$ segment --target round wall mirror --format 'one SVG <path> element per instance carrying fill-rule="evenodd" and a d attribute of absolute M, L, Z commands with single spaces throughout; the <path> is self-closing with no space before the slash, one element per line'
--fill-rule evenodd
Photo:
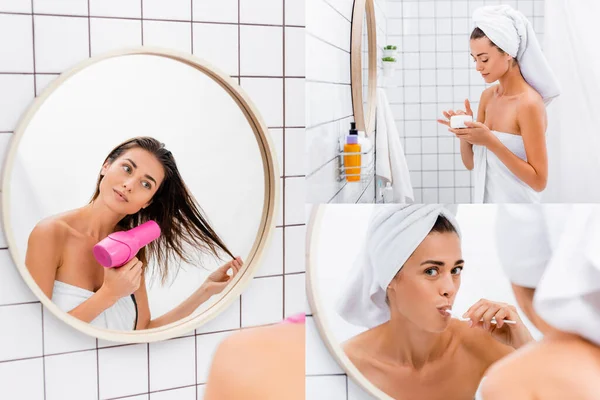
<path fill-rule="evenodd" d="M 353 111 L 357 129 L 363 131 L 370 136 L 375 129 L 377 74 L 377 54 L 376 21 L 373 0 L 355 0 L 354 3 L 351 32 L 351 76 Z"/>
<path fill-rule="evenodd" d="M 49 310 L 69 325 L 98 338 L 120 342 L 146 342 L 166 339 L 189 332 L 216 316 L 236 298 L 253 277 L 274 227 L 279 181 L 273 148 L 264 122 L 249 98 L 230 77 L 194 56 L 167 50 L 147 48 L 118 51 L 87 60 L 56 79 L 24 114 L 10 146 L 4 172 L 2 193 L 3 221 L 11 256 L 29 287 Z"/>
<path fill-rule="evenodd" d="M 508 279 L 502 269 L 493 232 L 497 215 L 496 208 L 462 205 L 446 207 L 454 213 L 461 234 L 460 239 L 442 223 L 429 242 L 422 238 L 416 220 L 418 211 L 406 218 L 414 225 L 408 227 L 394 215 L 385 214 L 379 221 L 389 221 L 387 227 L 375 232 L 368 229 L 373 217 L 385 207 L 393 211 L 399 205 L 321 205 L 312 209 L 307 233 L 307 291 L 309 303 L 320 334 L 329 351 L 348 376 L 376 399 L 428 398 L 475 398 L 483 374 L 490 362 L 514 350 L 504 342 L 498 330 L 496 336 L 478 327 L 471 328 L 460 317 L 482 298 L 497 304 L 514 305 L 520 317 L 515 325 L 504 325 L 529 331 L 535 340 L 542 336 L 518 307 Z M 452 337 L 453 346 L 449 351 L 438 353 L 419 370 L 428 375 L 423 379 L 404 358 L 428 353 L 418 346 Z M 384 294 L 374 290 L 382 276 L 386 274 L 386 264 L 392 254 L 399 259 L 405 256 L 400 249 L 421 240 L 399 272 L 394 261 L 388 262 L 393 278 Z M 371 243 L 376 254 L 384 254 L 385 259 L 375 257 L 373 252 L 362 253 L 370 235 L 382 240 Z M 451 317 L 438 308 L 450 305 Z M 394 249 L 388 252 L 380 243 L 391 243 Z"/>

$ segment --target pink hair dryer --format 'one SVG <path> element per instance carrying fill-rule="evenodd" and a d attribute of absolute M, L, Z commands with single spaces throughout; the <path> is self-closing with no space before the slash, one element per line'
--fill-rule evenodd
<path fill-rule="evenodd" d="M 105 267 L 109 268 L 122 266 L 134 258 L 140 249 L 159 237 L 161 232 L 159 225 L 154 221 L 151 220 L 129 230 L 116 232 L 110 234 L 93 247 L 93 252 L 94 256 L 99 263 Z"/>

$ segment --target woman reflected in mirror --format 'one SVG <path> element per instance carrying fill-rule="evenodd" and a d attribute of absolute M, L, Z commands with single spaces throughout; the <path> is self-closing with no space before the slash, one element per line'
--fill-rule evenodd
<path fill-rule="evenodd" d="M 211 226 L 180 174 L 173 154 L 159 141 L 151 137 L 136 137 L 121 143 L 110 152 L 102 165 L 91 201 L 82 207 L 46 218 L 36 224 L 29 237 L 25 263 L 31 275 L 46 296 L 64 311 L 81 320 L 103 328 L 115 330 L 132 330 L 151 329 L 169 324 L 191 315 L 199 306 L 215 295 L 223 291 L 243 265 L 241 258 L 234 256 Z M 208 254 L 221 259 L 223 253 L 232 258 L 212 273 L 198 289 L 174 309 L 157 318 L 152 318 L 147 295 L 146 276 L 156 277 L 164 282 L 178 271 L 177 261 L 193 263 L 200 254 Z M 148 221 L 155 221 L 161 229 L 160 237 L 141 249 L 133 259 L 120 267 L 104 268 L 95 258 L 91 249 L 111 233 L 128 230 Z"/>

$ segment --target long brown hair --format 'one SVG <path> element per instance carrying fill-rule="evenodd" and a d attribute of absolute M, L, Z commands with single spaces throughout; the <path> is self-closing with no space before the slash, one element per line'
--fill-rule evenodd
<path fill-rule="evenodd" d="M 117 230 L 128 230 L 152 219 L 160 226 L 161 232 L 160 237 L 140 250 L 137 256 L 146 267 L 151 259 L 158 266 L 152 273 L 158 273 L 163 284 L 172 271 L 171 262 L 177 258 L 188 263 L 193 263 L 196 255 L 202 252 L 211 254 L 220 259 L 219 251 L 223 251 L 231 257 L 235 258 L 208 222 L 201 208 L 185 184 L 180 174 L 173 156 L 163 143 L 151 137 L 135 137 L 124 142 L 113 149 L 103 162 L 111 164 L 126 151 L 133 148 L 140 148 L 154 155 L 164 168 L 165 176 L 161 184 L 154 195 L 150 204 L 145 208 L 140 209 L 137 213 L 125 216 L 117 225 Z M 103 176 L 99 175 L 91 202 L 99 196 L 100 186 Z"/>

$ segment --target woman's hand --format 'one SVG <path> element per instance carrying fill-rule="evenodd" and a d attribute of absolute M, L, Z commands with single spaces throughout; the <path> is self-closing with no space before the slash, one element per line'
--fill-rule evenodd
<path fill-rule="evenodd" d="M 489 128 L 484 124 L 480 122 L 463 122 L 468 128 L 450 128 L 449 131 L 453 133 L 460 139 L 464 140 L 469 143 L 475 145 L 481 145 L 487 147 L 491 145 L 496 138 Z"/>
<path fill-rule="evenodd" d="M 470 106 L 470 103 L 468 99 L 465 99 L 465 107 L 466 111 L 460 110 L 454 110 L 442 111 L 443 115 L 448 119 L 446 120 L 438 119 L 437 122 L 446 126 L 450 127 L 450 120 L 453 115 L 469 115 L 473 118 L 473 112 Z"/>
<path fill-rule="evenodd" d="M 217 270 L 210 274 L 204 284 L 206 288 L 210 295 L 214 295 L 220 293 L 235 276 L 239 271 L 242 267 L 243 263 L 240 257 L 236 257 L 235 259 L 218 268 Z M 231 276 L 227 274 L 230 269 L 232 271 Z"/>
<path fill-rule="evenodd" d="M 132 260 L 120 267 L 108 268 L 104 268 L 104 279 L 103 284 L 100 290 L 107 294 L 111 298 L 115 300 L 128 296 L 137 291 L 140 285 L 142 272 L 143 272 L 142 263 L 136 256 Z"/>
<path fill-rule="evenodd" d="M 516 349 L 533 340 L 532 336 L 521 320 L 514 306 L 504 303 L 481 299 L 467 310 L 462 317 L 470 319 L 469 325 L 472 327 L 477 327 L 488 331 L 494 338 L 500 342 L 513 347 Z M 505 319 L 515 321 L 517 324 L 508 324 L 504 322 Z M 496 324 L 491 323 L 492 319 L 496 319 Z"/>

